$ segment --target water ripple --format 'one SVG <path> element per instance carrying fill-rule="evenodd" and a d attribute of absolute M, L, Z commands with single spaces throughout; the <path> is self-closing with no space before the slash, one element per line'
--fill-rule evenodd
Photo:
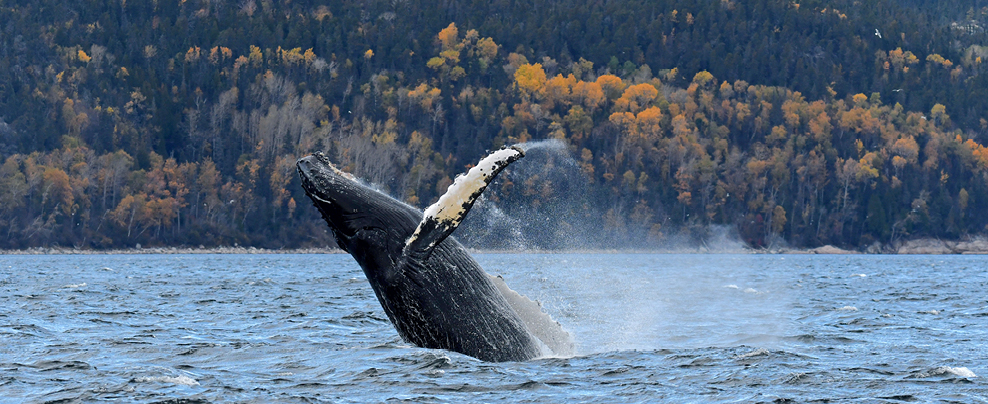
<path fill-rule="evenodd" d="M 983 296 L 988 278 L 978 257 L 818 256 L 591 254 L 478 254 L 477 259 L 492 273 L 501 274 L 514 289 L 541 300 L 545 308 L 578 338 L 577 356 L 516 363 L 485 363 L 456 353 L 413 347 L 399 339 L 358 267 L 345 255 L 251 256 L 0 256 L 0 296 L 6 296 L 0 312 L 0 402 L 66 402 L 116 401 L 178 404 L 225 402 L 317 403 L 408 402 L 815 402 L 988 401 L 986 303 Z"/>

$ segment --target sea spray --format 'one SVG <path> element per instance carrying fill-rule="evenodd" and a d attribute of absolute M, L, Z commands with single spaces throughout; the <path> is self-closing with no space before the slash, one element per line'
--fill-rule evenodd
<path fill-rule="evenodd" d="M 557 249 L 578 249 L 597 248 L 588 236 L 597 233 L 585 230 L 597 228 L 600 218 L 591 207 L 588 182 L 565 142 L 555 139 L 551 139 L 514 145 L 524 150 L 526 156 L 513 165 L 490 186 L 461 227 L 457 237 L 470 247 L 483 249 L 534 250 Z"/>
<path fill-rule="evenodd" d="M 715 252 L 719 253 L 746 252 L 748 248 L 733 225 L 712 224 L 679 228 L 671 226 L 665 208 L 654 201 L 638 200 L 632 206 L 614 202 L 612 192 L 626 192 L 595 180 L 584 172 L 574 150 L 562 139 L 546 139 L 513 145 L 524 151 L 526 156 L 511 166 L 490 186 L 455 236 L 467 246 L 475 249 L 528 251 L 535 250 L 625 250 L 679 252 Z"/>

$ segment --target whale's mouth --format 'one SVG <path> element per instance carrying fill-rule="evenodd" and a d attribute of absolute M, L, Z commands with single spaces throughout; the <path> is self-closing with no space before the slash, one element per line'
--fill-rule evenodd
<path fill-rule="evenodd" d="M 319 152 L 298 160 L 296 166 L 303 188 L 332 229 L 340 247 L 346 249 L 346 242 L 354 237 L 360 227 L 350 219 L 360 208 L 358 198 L 353 192 L 356 186 L 351 179 L 349 175 L 344 173 L 331 164 L 326 156 Z"/>

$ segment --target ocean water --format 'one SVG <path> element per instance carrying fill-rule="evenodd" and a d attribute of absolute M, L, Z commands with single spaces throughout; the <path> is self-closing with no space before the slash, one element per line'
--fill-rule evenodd
<path fill-rule="evenodd" d="M 988 402 L 988 270 L 984 256 L 574 254 L 475 254 L 489 273 L 501 274 L 512 288 L 542 302 L 545 309 L 576 337 L 578 355 L 513 363 L 487 363 L 452 352 L 416 348 L 401 341 L 383 313 L 359 267 L 346 255 L 158 255 L 0 256 L 0 402 L 280 403 L 447 402 L 830 402 Z"/>

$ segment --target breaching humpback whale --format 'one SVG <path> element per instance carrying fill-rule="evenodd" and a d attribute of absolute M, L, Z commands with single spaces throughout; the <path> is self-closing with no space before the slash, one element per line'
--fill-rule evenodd
<path fill-rule="evenodd" d="M 364 185 L 332 165 L 325 155 L 317 153 L 298 160 L 297 167 L 303 187 L 330 227 L 340 247 L 350 253 L 363 270 L 386 314 L 403 340 L 421 347 L 451 350 L 486 361 L 520 361 L 548 355 L 572 355 L 574 346 L 571 337 L 533 301 L 511 290 L 501 278 L 488 275 L 456 240 L 448 236 L 454 231 L 487 186 L 506 166 L 524 156 L 521 148 L 503 148 L 489 155 L 466 173 L 458 176 L 438 201 L 423 212 Z"/>

